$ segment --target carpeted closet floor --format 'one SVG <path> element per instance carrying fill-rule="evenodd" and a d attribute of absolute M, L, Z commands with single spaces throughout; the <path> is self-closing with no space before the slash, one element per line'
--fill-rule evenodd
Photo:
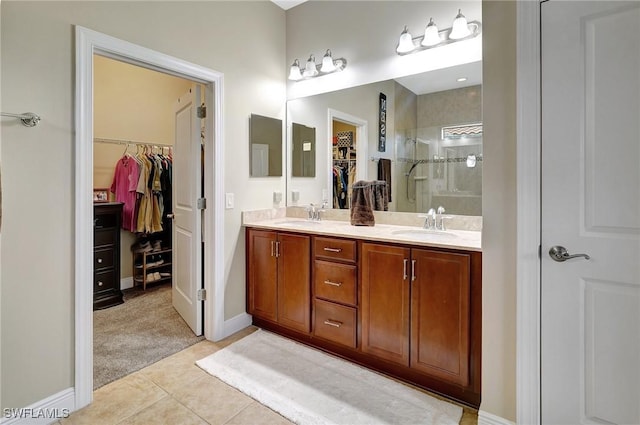
<path fill-rule="evenodd" d="M 171 299 L 171 285 L 168 283 L 163 285 L 148 287 L 146 291 L 136 288 L 123 290 L 125 303 L 107 309 L 94 311 L 94 390 L 100 387 L 182 350 L 204 339 L 204 337 L 196 337 L 172 306 Z"/>

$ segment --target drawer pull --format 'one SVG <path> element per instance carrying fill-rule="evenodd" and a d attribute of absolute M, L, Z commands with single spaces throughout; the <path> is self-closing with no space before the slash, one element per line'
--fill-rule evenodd
<path fill-rule="evenodd" d="M 101 264 L 103 262 L 102 258 L 98 258 L 97 261 L 98 264 Z"/>
<path fill-rule="evenodd" d="M 103 282 L 102 281 L 98 281 L 98 285 L 99 287 L 103 286 Z"/>
<path fill-rule="evenodd" d="M 341 248 L 337 248 L 323 247 L 324 251 L 332 252 L 336 253 L 340 253 L 342 250 Z"/>
<path fill-rule="evenodd" d="M 324 283 L 330 285 L 334 286 L 339 287 L 342 285 L 342 282 L 334 282 L 329 280 L 325 280 Z"/>
<path fill-rule="evenodd" d="M 328 319 L 324 321 L 324 324 L 327 325 L 332 326 L 338 328 L 342 325 L 342 322 L 332 320 Z"/>

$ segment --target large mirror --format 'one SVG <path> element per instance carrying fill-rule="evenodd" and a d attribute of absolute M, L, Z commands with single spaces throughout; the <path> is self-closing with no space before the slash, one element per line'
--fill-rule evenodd
<path fill-rule="evenodd" d="M 251 114 L 250 119 L 250 177 L 278 176 L 282 176 L 282 120 L 263 116 L 255 114 Z"/>
<path fill-rule="evenodd" d="M 316 129 L 316 175 L 314 179 L 302 179 L 293 174 L 290 160 L 287 176 L 288 205 L 305 205 L 326 199 L 333 208 L 349 208 L 348 189 L 356 180 L 377 180 L 384 177 L 383 165 L 391 168 L 389 211 L 424 213 L 443 205 L 447 213 L 481 216 L 482 188 L 482 140 L 481 61 L 463 65 L 287 101 L 287 129 L 291 132 L 294 121 Z M 384 152 L 378 152 L 378 117 L 381 92 L 387 99 L 387 140 Z M 293 153 L 292 138 L 288 137 L 288 152 Z M 297 202 L 292 201 L 290 194 L 296 193 Z"/>

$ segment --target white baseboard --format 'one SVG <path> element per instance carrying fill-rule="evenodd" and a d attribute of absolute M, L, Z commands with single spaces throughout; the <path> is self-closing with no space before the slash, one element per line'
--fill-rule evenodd
<path fill-rule="evenodd" d="M 129 276 L 131 277 L 122 278 L 121 281 L 121 290 L 129 289 L 134 287 L 133 276 Z"/>
<path fill-rule="evenodd" d="M 251 325 L 252 321 L 252 316 L 246 313 L 242 313 L 230 319 L 224 321 L 224 334 L 223 339 Z"/>
<path fill-rule="evenodd" d="M 515 425 L 515 423 L 506 419 L 490 413 L 480 410 L 478 412 L 478 425 Z"/>
<path fill-rule="evenodd" d="M 48 425 L 68 416 L 75 408 L 75 393 L 74 388 L 68 388 L 33 404 L 24 408 L 4 408 L 2 412 L 2 420 L 0 420 L 0 424 L 5 425 Z"/>

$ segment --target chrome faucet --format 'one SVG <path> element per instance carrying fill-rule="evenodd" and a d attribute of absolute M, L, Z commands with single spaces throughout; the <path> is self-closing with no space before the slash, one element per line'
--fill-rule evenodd
<path fill-rule="evenodd" d="M 435 228 L 438 230 L 445 231 L 446 229 L 444 223 L 445 216 L 442 215 L 446 212 L 443 206 L 439 206 L 437 209 L 437 215 L 435 221 Z"/>
<path fill-rule="evenodd" d="M 318 208 L 317 206 L 312 203 L 310 205 L 306 210 L 308 215 L 308 220 L 313 221 L 320 221 L 321 219 L 321 215 L 320 213 L 324 210 L 326 206 L 326 202 L 323 202 L 322 207 Z"/>
<path fill-rule="evenodd" d="M 430 230 L 435 229 L 436 223 L 436 211 L 432 208 L 428 210 L 427 214 L 423 228 L 426 229 Z"/>

